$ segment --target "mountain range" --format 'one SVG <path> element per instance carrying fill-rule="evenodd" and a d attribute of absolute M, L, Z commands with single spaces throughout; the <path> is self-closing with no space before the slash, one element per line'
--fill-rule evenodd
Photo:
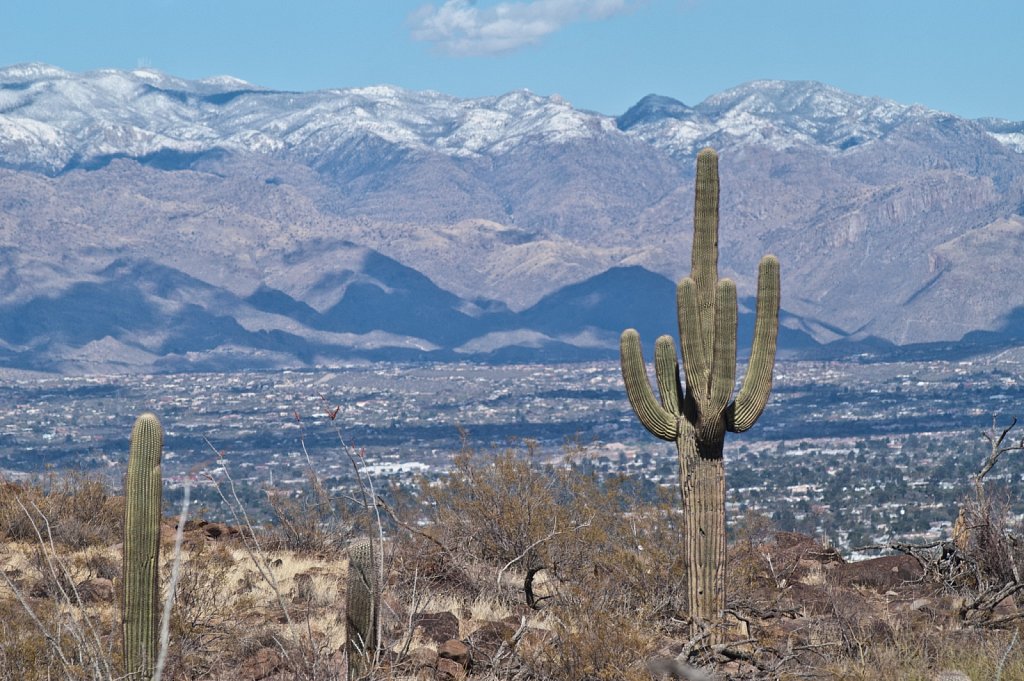
<path fill-rule="evenodd" d="M 1016 272 L 1024 241 L 1024 121 L 968 120 L 924 107 L 851 94 L 816 82 L 757 81 L 727 90 L 693 106 L 652 94 L 618 117 L 577 109 L 561 98 L 520 91 L 475 100 L 385 86 L 306 92 L 279 92 L 227 77 L 189 81 L 148 69 L 73 73 L 39 63 L 0 68 L 0 365 L 55 371 L 114 371 L 316 365 L 357 358 L 547 360 L 613 356 L 621 329 L 636 326 L 647 343 L 675 329 L 673 282 L 688 272 L 695 154 L 708 144 L 719 150 L 722 187 L 720 272 L 736 280 L 745 311 L 752 309 L 757 260 L 770 251 L 783 262 L 783 350 L 794 353 L 848 352 L 933 343 L 1015 344 L 1024 334 L 1024 281 Z"/>

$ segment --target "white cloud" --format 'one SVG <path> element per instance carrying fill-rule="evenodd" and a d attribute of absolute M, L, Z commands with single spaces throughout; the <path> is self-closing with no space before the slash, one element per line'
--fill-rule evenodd
<path fill-rule="evenodd" d="M 516 2 L 503 2 L 481 9 L 471 0 L 446 0 L 439 6 L 432 4 L 423 6 L 410 16 L 413 39 L 435 43 L 446 52 L 457 55 L 475 55 L 501 53 L 539 42 L 543 37 L 557 31 L 568 24 L 583 20 L 600 20 L 631 9 L 632 0 L 535 0 Z"/>

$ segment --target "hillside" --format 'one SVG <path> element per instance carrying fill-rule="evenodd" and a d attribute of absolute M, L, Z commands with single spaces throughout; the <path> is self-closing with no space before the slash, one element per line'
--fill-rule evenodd
<path fill-rule="evenodd" d="M 188 81 L 151 70 L 74 73 L 31 63 L 0 69 L 0 350 L 0 361 L 9 366 L 69 371 L 191 366 L 291 366 L 333 362 L 344 357 L 584 357 L 613 354 L 619 325 L 643 326 L 648 318 L 622 309 L 570 315 L 553 325 L 541 319 L 579 286 L 616 285 L 622 290 L 601 293 L 610 302 L 648 298 L 646 274 L 626 282 L 612 272 L 637 267 L 673 281 L 688 272 L 694 155 L 705 144 L 720 150 L 722 181 L 721 272 L 738 280 L 740 296 L 752 296 L 757 259 L 765 252 L 777 253 L 783 265 L 783 304 L 793 349 L 839 340 L 902 344 L 958 340 L 969 333 L 992 332 L 1011 342 L 1012 312 L 1024 295 L 1019 277 L 989 275 L 1010 265 L 1024 211 L 1024 148 L 1018 123 L 988 119 L 972 121 L 913 105 L 855 95 L 815 82 L 759 81 L 742 85 L 691 106 L 664 96 L 648 96 L 618 118 L 576 109 L 562 98 L 522 92 L 471 100 L 386 86 L 301 93 L 274 91 L 230 78 Z M 163 279 L 134 290 L 124 274 L 134 269 Z"/>
<path fill-rule="evenodd" d="M 685 679 L 692 681 L 832 679 L 959 681 L 1022 678 L 1024 655 L 1013 632 L 1019 620 L 1020 579 L 1007 571 L 1019 549 L 1005 553 L 1019 530 L 983 504 L 964 502 L 969 532 L 929 546 L 902 545 L 903 553 L 849 563 L 823 539 L 773 530 L 767 518 L 752 513 L 737 525 L 730 548 L 726 632 L 718 645 L 690 634 L 684 604 L 686 589 L 671 506 L 636 503 L 629 486 L 601 485 L 567 468 L 539 468 L 514 451 L 456 458 L 447 483 L 427 485 L 397 508 L 380 504 L 381 521 L 369 510 L 312 485 L 296 498 L 270 489 L 273 523 L 248 525 L 247 509 L 222 477 L 226 505 L 238 525 L 189 518 L 178 535 L 176 518 L 166 517 L 161 527 L 161 581 L 167 594 L 177 565 L 179 577 L 173 592 L 166 677 L 177 680 L 284 681 L 345 679 L 346 593 L 351 586 L 346 548 L 353 536 L 386 530 L 380 616 L 382 649 L 374 659 L 372 678 L 384 680 L 503 681 L 554 681 L 602 678 L 630 681 Z M 50 678 L 105 680 L 122 678 L 120 611 L 124 499 L 94 480 L 65 477 L 48 485 L 0 485 L 0 673 L 27 681 Z M 413 522 L 417 508 L 429 510 L 421 522 Z M 525 501 L 516 495 L 526 488 L 535 492 Z"/>

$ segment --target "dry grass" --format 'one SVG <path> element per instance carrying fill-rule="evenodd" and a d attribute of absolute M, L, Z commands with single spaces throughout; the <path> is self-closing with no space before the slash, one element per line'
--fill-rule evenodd
<path fill-rule="evenodd" d="M 374 679 L 419 679 L 425 672 L 412 663 L 439 647 L 410 625 L 419 613 L 452 613 L 458 620 L 458 637 L 476 645 L 470 677 L 488 680 L 647 680 L 652 658 L 678 658 L 716 673 L 715 679 L 933 679 L 940 670 L 958 670 L 972 679 L 1024 679 L 1024 643 L 1015 640 L 1015 620 L 996 630 L 958 617 L 956 596 L 929 580 L 883 585 L 856 581 L 831 551 L 812 538 L 776 533 L 762 517 L 743 522 L 731 548 L 730 595 L 733 646 L 714 650 L 688 637 L 681 562 L 675 549 L 678 529 L 671 504 L 637 507 L 625 482 L 600 485 L 565 468 L 542 466 L 520 451 L 459 458 L 450 485 L 424 487 L 434 523 L 409 529 L 425 505 L 406 504 L 407 521 L 388 526 L 382 613 L 384 653 Z M 279 528 L 255 528 L 210 539 L 198 523 L 186 531 L 171 624 L 171 650 L 165 678 L 179 680 L 255 678 L 328 681 L 344 677 L 346 563 L 338 538 L 293 545 L 272 536 Z M 58 679 L 114 681 L 119 663 L 120 617 L 116 592 L 121 570 L 119 500 L 93 481 L 82 480 L 0 488 L 1 570 L 20 595 L 0 581 L 0 681 Z M 995 543 L 1010 530 L 992 508 L 987 521 L 997 530 L 972 537 L 977 562 L 996 576 L 1016 559 Z M 166 586 L 172 562 L 170 525 L 163 546 L 163 582 Z M 112 593 L 84 588 L 89 581 L 114 584 Z M 1001 606 L 1000 614 L 1018 612 L 1012 598 Z"/>

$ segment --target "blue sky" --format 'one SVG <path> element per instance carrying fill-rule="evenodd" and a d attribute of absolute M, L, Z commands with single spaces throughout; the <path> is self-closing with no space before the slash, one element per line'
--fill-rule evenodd
<path fill-rule="evenodd" d="M 922 104 L 968 117 L 992 116 L 1024 121 L 1024 1 L 1000 0 L 976 3 L 908 0 L 476 0 L 79 0 L 0 0 L 0 66 L 36 60 L 74 71 L 145 66 L 188 78 L 229 74 L 269 88 L 303 90 L 387 83 L 413 89 L 432 89 L 466 97 L 494 95 L 523 87 L 541 94 L 558 93 L 579 107 L 617 115 L 652 91 L 694 104 L 711 94 L 754 79 L 813 79 L 857 93 Z"/>

